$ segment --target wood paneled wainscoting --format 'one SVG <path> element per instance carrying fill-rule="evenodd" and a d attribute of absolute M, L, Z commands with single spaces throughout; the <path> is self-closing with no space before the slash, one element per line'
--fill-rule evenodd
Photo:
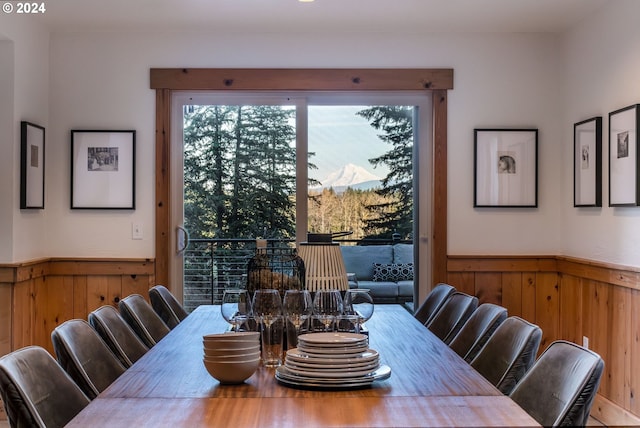
<path fill-rule="evenodd" d="M 79 318 L 86 319 L 91 311 L 105 304 L 117 305 L 118 300 L 130 294 L 137 293 L 148 299 L 148 289 L 155 284 L 155 264 L 153 260 L 145 259 L 70 259 L 53 258 L 21 263 L 0 265 L 0 356 L 27 345 L 40 345 L 53 354 L 51 331 L 57 326 L 68 319 Z"/>
<path fill-rule="evenodd" d="M 481 303 L 490 302 L 506 306 L 510 315 L 517 315 L 539 325 L 544 330 L 540 353 L 554 340 L 563 339 L 583 345 L 583 338 L 588 338 L 588 347 L 601 355 L 605 362 L 605 369 L 596 401 L 592 409 L 592 415 L 606 425 L 640 426 L 640 397 L 636 397 L 640 392 L 640 269 L 561 256 L 448 256 L 447 267 L 448 282 L 459 290 L 477 296 Z"/>

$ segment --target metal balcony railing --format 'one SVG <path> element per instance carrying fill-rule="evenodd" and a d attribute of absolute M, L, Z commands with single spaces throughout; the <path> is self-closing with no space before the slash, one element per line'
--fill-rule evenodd
<path fill-rule="evenodd" d="M 247 264 L 256 251 L 256 239 L 190 239 L 188 248 L 183 252 L 184 272 L 183 270 L 184 281 L 183 295 L 185 310 L 190 311 L 203 304 L 220 304 L 225 288 L 246 287 Z M 408 241 L 335 239 L 343 245 L 369 245 L 404 242 Z M 280 248 L 292 247 L 296 244 L 294 240 L 267 239 L 267 247 Z"/>

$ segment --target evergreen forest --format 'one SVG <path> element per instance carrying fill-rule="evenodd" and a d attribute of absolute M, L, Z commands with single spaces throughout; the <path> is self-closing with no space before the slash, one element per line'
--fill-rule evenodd
<path fill-rule="evenodd" d="M 192 105 L 184 108 L 184 207 L 185 224 L 192 238 L 262 238 L 295 239 L 295 201 L 296 161 L 294 116 L 296 111 L 290 107 L 264 105 L 252 106 Z M 353 231 L 349 239 L 390 239 L 394 233 L 402 239 L 411 239 L 413 226 L 413 108 L 401 106 L 374 106 L 361 109 L 357 114 L 367 120 L 388 147 L 388 151 L 368 160 L 373 166 L 384 164 L 390 169 L 378 188 L 367 190 L 347 189 L 340 192 L 330 188 L 309 192 L 308 215 L 309 231 L 321 233 Z M 313 152 L 308 154 L 309 186 L 320 184 L 314 176 Z"/>

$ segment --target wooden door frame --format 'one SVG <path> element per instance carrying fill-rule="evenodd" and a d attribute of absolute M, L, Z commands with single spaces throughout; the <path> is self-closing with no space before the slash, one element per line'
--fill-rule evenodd
<path fill-rule="evenodd" d="M 447 91 L 453 89 L 453 69 L 287 69 L 151 68 L 150 73 L 150 87 L 156 91 L 155 168 L 156 198 L 155 231 L 156 267 L 155 276 L 157 283 L 169 285 L 169 261 L 171 256 L 170 235 L 171 227 L 170 223 L 171 97 L 172 91 L 197 90 L 229 91 L 429 91 L 432 97 L 433 185 L 431 207 L 431 276 L 428 280 L 429 288 L 438 282 L 446 282 L 447 276 L 447 99 Z"/>

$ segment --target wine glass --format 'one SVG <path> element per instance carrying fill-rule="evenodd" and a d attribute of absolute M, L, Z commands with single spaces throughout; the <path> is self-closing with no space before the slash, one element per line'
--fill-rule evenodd
<path fill-rule="evenodd" d="M 224 319 L 232 325 L 232 331 L 239 331 L 240 326 L 244 324 L 252 314 L 252 304 L 251 299 L 247 290 L 239 289 L 228 289 L 224 291 L 221 308 L 221 312 Z"/>
<path fill-rule="evenodd" d="M 282 327 L 282 301 L 279 291 L 274 289 L 259 289 L 255 291 L 253 299 L 253 312 L 255 320 L 259 323 L 260 327 L 262 344 L 262 356 L 263 364 L 268 367 L 274 367 L 280 365 L 282 361 L 283 347 L 282 338 L 283 334 Z"/>
<path fill-rule="evenodd" d="M 293 331 L 287 335 L 288 343 L 288 347 L 297 347 L 297 338 L 303 324 L 306 323 L 312 314 L 313 310 L 313 304 L 309 290 L 286 290 L 283 301 L 283 310 L 287 319 L 294 327 Z"/>
<path fill-rule="evenodd" d="M 361 329 L 363 323 L 370 319 L 374 311 L 374 304 L 372 296 L 369 293 L 369 289 L 350 289 L 346 291 L 344 306 L 345 313 L 356 315 L 356 333 L 360 333 Z"/>
<path fill-rule="evenodd" d="M 340 291 L 336 289 L 332 289 L 330 290 L 320 290 L 316 291 L 313 302 L 313 310 L 314 316 L 325 326 L 325 331 L 329 331 L 332 324 L 337 317 L 343 313 L 343 300 Z"/>

